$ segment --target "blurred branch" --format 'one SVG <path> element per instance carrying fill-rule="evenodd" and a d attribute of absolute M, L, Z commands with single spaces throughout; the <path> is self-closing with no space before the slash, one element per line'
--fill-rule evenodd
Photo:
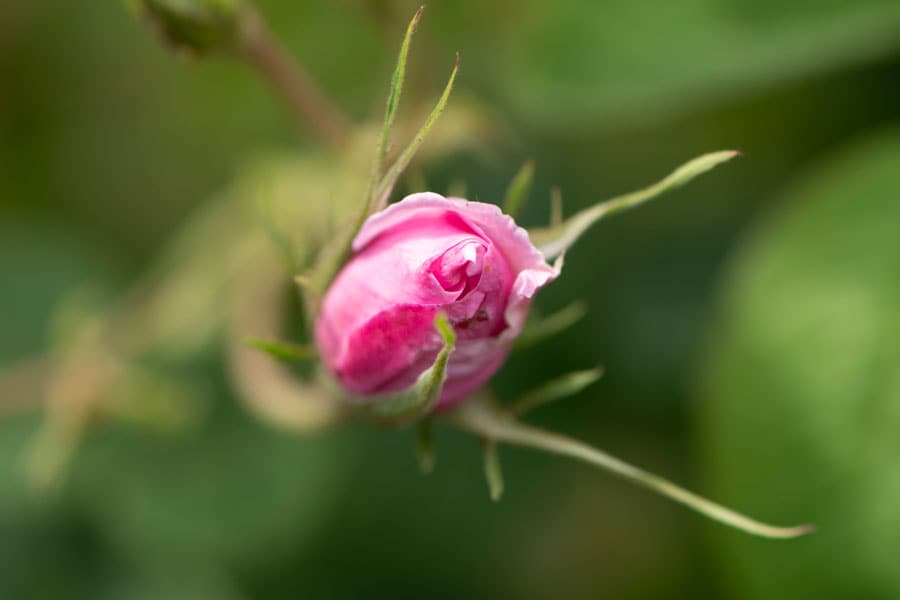
<path fill-rule="evenodd" d="M 33 357 L 0 367 L 0 418 L 29 412 L 42 408 L 44 401 L 44 386 L 46 378 L 50 370 L 50 364 L 48 359 L 44 357 Z"/>
<path fill-rule="evenodd" d="M 341 150 L 350 138 L 350 122 L 326 95 L 308 72 L 287 50 L 274 35 L 259 12 L 250 6 L 246 6 L 239 13 L 238 33 L 241 55 L 259 71 L 275 92 L 285 100 L 298 120 L 307 123 L 320 142 L 333 150 Z"/>
<path fill-rule="evenodd" d="M 161 36 L 166 43 L 179 50 L 196 56 L 213 55 L 239 57 L 255 67 L 276 93 L 285 100 L 299 122 L 306 123 L 320 143 L 333 150 L 341 150 L 350 139 L 350 127 L 348 121 L 339 109 L 322 91 L 314 79 L 277 39 L 262 16 L 248 0 L 137 0 L 137 7 L 146 20 Z"/>
<path fill-rule="evenodd" d="M 274 361 L 267 353 L 248 346 L 244 341 L 248 336 L 270 338 L 281 335 L 286 308 L 284 294 L 284 287 L 290 284 L 283 271 L 271 255 L 274 251 L 268 244 L 258 241 L 246 243 L 242 256 L 237 259 L 242 264 L 241 285 L 235 288 L 229 321 L 231 325 L 228 346 L 229 376 L 245 407 L 264 422 L 283 430 L 298 432 L 308 432 L 327 427 L 341 418 L 340 408 L 324 387 L 317 382 L 300 379 L 282 362 Z"/>

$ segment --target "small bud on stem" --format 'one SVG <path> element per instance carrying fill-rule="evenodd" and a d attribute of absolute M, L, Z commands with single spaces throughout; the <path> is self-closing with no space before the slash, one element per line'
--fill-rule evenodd
<path fill-rule="evenodd" d="M 238 57 L 254 67 L 278 95 L 284 99 L 299 122 L 306 124 L 320 143 L 332 150 L 339 151 L 345 146 L 350 136 L 350 123 L 339 109 L 324 93 L 310 74 L 286 49 L 274 35 L 260 13 L 248 2 L 241 0 L 138 0 L 137 5 L 143 15 L 160 33 L 165 41 L 176 48 L 197 56 L 216 55 Z"/>

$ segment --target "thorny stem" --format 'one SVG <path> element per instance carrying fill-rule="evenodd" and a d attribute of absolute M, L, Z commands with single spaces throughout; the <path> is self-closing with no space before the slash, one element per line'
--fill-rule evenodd
<path fill-rule="evenodd" d="M 642 470 L 578 440 L 563 435 L 526 425 L 483 398 L 473 398 L 448 416 L 451 422 L 460 428 L 496 441 L 537 449 L 581 460 L 611 472 L 623 478 L 655 491 L 712 519 L 754 535 L 770 538 L 793 538 L 812 532 L 815 528 L 811 525 L 802 525 L 794 527 L 778 527 L 759 522 L 693 493 L 663 478 Z"/>
<path fill-rule="evenodd" d="M 259 71 L 270 85 L 287 103 L 298 120 L 307 123 L 318 140 L 331 150 L 340 151 L 350 139 L 350 125 L 348 120 L 323 92 L 314 79 L 275 37 L 262 16 L 249 5 L 240 11 L 239 32 L 243 57 Z"/>

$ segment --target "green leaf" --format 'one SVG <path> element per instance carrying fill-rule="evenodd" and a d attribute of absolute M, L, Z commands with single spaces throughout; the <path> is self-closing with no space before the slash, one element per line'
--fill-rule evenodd
<path fill-rule="evenodd" d="M 304 346 L 288 342 L 269 340 L 258 338 L 249 338 L 245 340 L 246 345 L 260 350 L 267 353 L 277 359 L 285 361 L 300 361 L 309 360 L 316 357 L 316 350 L 311 346 Z"/>
<path fill-rule="evenodd" d="M 443 92 L 436 105 L 412 141 L 399 156 L 376 187 L 373 199 L 372 212 L 376 212 L 384 208 L 397 181 L 411 161 L 426 138 L 429 132 L 445 108 L 454 84 L 459 68 L 460 61 L 458 53 L 448 81 Z"/>
<path fill-rule="evenodd" d="M 637 206 L 666 192 L 681 186 L 718 165 L 739 155 L 738 151 L 729 150 L 709 153 L 696 158 L 682 165 L 662 180 L 646 188 L 605 201 L 583 210 L 568 218 L 561 225 L 529 231 L 531 239 L 548 260 L 558 256 L 576 242 L 578 238 L 594 224 L 606 216 Z"/>
<path fill-rule="evenodd" d="M 740 249 L 722 295 L 721 318 L 713 330 L 702 388 L 702 420 L 708 478 L 717 494 L 754 510 L 785 518 L 813 518 L 820 528 L 819 535 L 792 549 L 770 549 L 723 537 L 718 539 L 732 587 L 751 600 L 783 600 L 801 597 L 839 599 L 900 597 L 900 575 L 895 557 L 900 556 L 900 434 L 900 228 L 900 129 L 895 127 L 842 150 L 839 155 L 819 163 L 783 194 Z M 839 549 L 840 569 L 834 569 L 835 549 Z"/>
<path fill-rule="evenodd" d="M 531 189 L 533 182 L 535 165 L 533 161 L 526 161 L 510 182 L 504 197 L 503 212 L 512 217 L 516 218 L 524 203 Z"/>
<path fill-rule="evenodd" d="M 401 424 L 415 420 L 429 413 L 438 402 L 446 376 L 447 365 L 456 343 L 456 335 L 444 313 L 438 313 L 433 324 L 443 340 L 443 346 L 431 367 L 420 375 L 415 385 L 407 392 L 374 401 L 370 407 L 371 413 L 378 418 L 384 419 L 396 424 Z"/>
<path fill-rule="evenodd" d="M 592 369 L 572 372 L 552 380 L 525 395 L 509 407 L 510 414 L 519 416 L 533 409 L 543 405 L 578 393 L 601 378 L 603 374 L 603 368 Z"/>
<path fill-rule="evenodd" d="M 489 490 L 491 500 L 495 501 L 499 501 L 502 496 L 504 488 L 504 484 L 497 445 L 493 439 L 483 439 L 482 443 L 484 466 L 484 471 Z"/>

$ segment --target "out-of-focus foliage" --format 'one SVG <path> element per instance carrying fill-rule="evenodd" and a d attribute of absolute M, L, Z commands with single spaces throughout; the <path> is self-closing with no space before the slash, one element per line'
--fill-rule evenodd
<path fill-rule="evenodd" d="M 900 48 L 900 4 L 892 0 L 825 0 L 784 3 L 777 0 L 655 0 L 639 2 L 624 0 L 547 2 L 529 0 L 515 2 L 453 2 L 456 22 L 474 21 L 481 58 L 478 75 L 526 122 L 575 128 L 587 122 L 603 123 L 612 118 L 645 119 L 648 114 L 706 106 L 778 82 L 789 81 L 823 70 L 878 58 Z M 489 51 L 500 33 L 503 43 Z"/>
<path fill-rule="evenodd" d="M 721 536 L 729 551 L 724 566 L 734 577 L 733 584 L 750 598 L 769 599 L 806 597 L 891 599 L 900 596 L 900 576 L 895 558 L 900 554 L 900 356 L 900 238 L 897 234 L 900 221 L 900 131 L 895 129 L 858 144 L 810 172 L 784 196 L 783 203 L 745 244 L 727 289 L 723 318 L 712 345 L 705 395 L 706 453 L 716 491 L 725 499 L 760 514 L 788 521 L 799 517 L 817 522 L 819 533 L 794 545 L 773 547 L 735 536 Z M 833 568 L 838 555 L 841 568 Z"/>
<path fill-rule="evenodd" d="M 873 247 L 896 221 L 897 144 L 886 136 L 846 154 L 848 141 L 900 121 L 899 4 L 890 0 L 619 2 L 430 2 L 412 46 L 394 151 L 418 128 L 440 91 L 457 49 L 463 62 L 450 105 L 401 188 L 445 191 L 465 181 L 468 197 L 497 202 L 523 161 L 535 159 L 534 185 L 519 218 L 526 227 L 547 224 L 549 188 L 560 185 L 566 214 L 657 180 L 678 163 L 712 149 L 738 147 L 745 155 L 659 202 L 601 224 L 566 255 L 565 276 L 541 294 L 536 310 L 548 315 L 580 298 L 590 311 L 574 328 L 516 354 L 496 382 L 499 395 L 511 401 L 564 373 L 604 365 L 604 378 L 584 392 L 535 412 L 534 420 L 572 432 L 656 472 L 690 483 L 697 463 L 712 465 L 712 486 L 692 486 L 763 518 L 818 522 L 816 537 L 779 546 L 726 534 L 706 537 L 707 525 L 684 510 L 577 465 L 502 447 L 505 492 L 498 505 L 487 499 L 478 444 L 437 427 L 435 472 L 424 479 L 415 465 L 413 432 L 360 427 L 296 438 L 267 425 L 273 404 L 247 405 L 247 390 L 278 401 L 298 396 L 279 379 L 290 368 L 240 344 L 244 336 L 269 337 L 292 309 L 289 254 L 272 241 L 272 226 L 305 261 L 304 242 L 329 238 L 331 218 L 316 207 L 354 201 L 335 184 L 342 166 L 313 147 L 250 71 L 236 63 L 175 56 L 118 2 L 9 2 L 0 21 L 0 368 L 59 345 L 59 308 L 87 285 L 87 308 L 101 314 L 148 281 L 158 295 L 137 296 L 141 316 L 115 329 L 131 343 L 153 338 L 156 346 L 134 354 L 135 365 L 199 384 L 196 419 L 173 432 L 150 430 L 116 417 L 89 434 L 56 494 L 34 494 L 23 479 L 39 394 L 0 399 L 0 598 L 421 598 L 593 598 L 808 597 L 807 590 L 896 596 L 897 451 L 889 434 L 898 400 L 857 404 L 889 386 L 890 321 L 899 250 L 889 237 L 879 255 Z M 266 0 L 257 4 L 286 45 L 351 116 L 379 118 L 401 35 L 417 2 Z M 732 282 L 713 348 L 769 340 L 770 355 L 756 355 L 758 373 L 735 361 L 739 347 L 714 359 L 703 406 L 704 442 L 694 454 L 691 395 L 719 278 Z M 737 264 L 727 260 L 732 247 L 761 211 L 774 219 Z M 814 330 L 800 342 L 775 334 L 806 324 Z M 240 352 L 249 365 L 242 380 L 230 367 Z M 283 340 L 303 341 L 300 327 L 281 332 Z M 805 184 L 782 191 L 802 171 Z"/>

